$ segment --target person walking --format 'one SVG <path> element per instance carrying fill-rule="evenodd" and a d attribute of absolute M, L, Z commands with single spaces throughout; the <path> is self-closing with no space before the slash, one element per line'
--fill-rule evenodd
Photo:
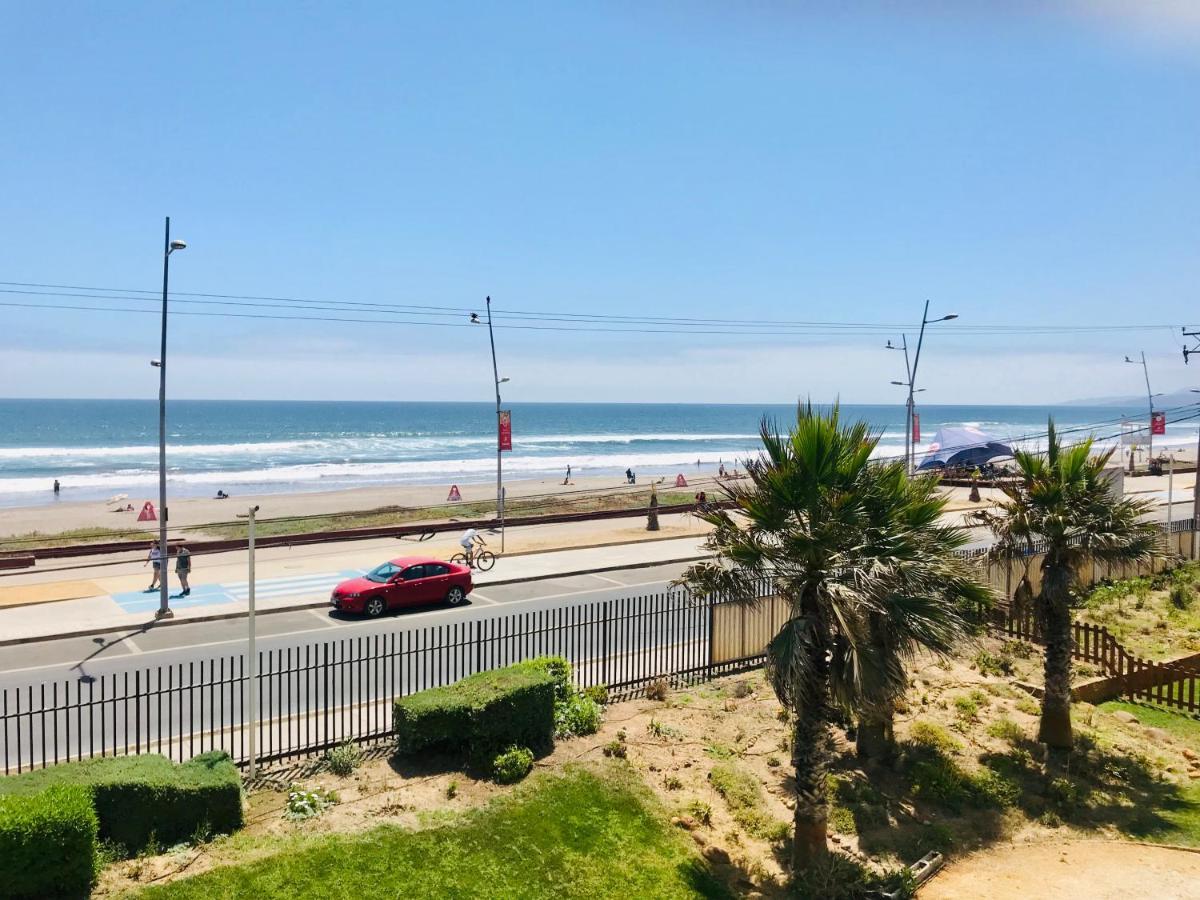
<path fill-rule="evenodd" d="M 53 482 L 53 492 L 56 498 L 60 493 L 60 483 L 57 478 Z"/>
<path fill-rule="evenodd" d="M 150 563 L 153 567 L 152 581 L 147 589 L 147 592 L 152 591 L 158 588 L 161 575 L 161 553 L 159 545 L 156 543 L 151 546 L 146 562 L 143 564 Z"/>
<path fill-rule="evenodd" d="M 563 484 L 567 486 L 570 482 L 571 476 L 571 466 L 569 463 L 566 468 L 566 473 Z"/>
<path fill-rule="evenodd" d="M 190 593 L 189 577 L 191 570 L 191 555 L 186 545 L 181 544 L 178 549 L 176 554 L 175 571 L 182 589 L 179 596 L 187 597 Z"/>

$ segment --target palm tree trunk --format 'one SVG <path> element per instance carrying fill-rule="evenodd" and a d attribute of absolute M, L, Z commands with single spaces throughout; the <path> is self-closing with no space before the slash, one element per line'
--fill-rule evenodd
<path fill-rule="evenodd" d="M 1069 603 L 1069 570 L 1064 564 L 1046 566 L 1043 572 L 1043 585 L 1039 602 L 1044 646 L 1044 693 L 1038 739 L 1052 749 L 1070 749 L 1073 744 L 1071 717 L 1071 683 L 1072 646 L 1071 615 Z"/>
<path fill-rule="evenodd" d="M 827 827 L 828 823 L 827 782 L 829 727 L 824 715 L 810 710 L 800 710 L 795 715 L 794 720 L 792 760 L 795 772 L 796 804 L 794 816 L 793 871 L 799 872 L 827 853 Z"/>
<path fill-rule="evenodd" d="M 891 757 L 895 748 L 894 739 L 893 711 L 890 704 L 887 709 L 873 713 L 864 713 L 859 719 L 856 736 L 856 753 L 860 758 L 883 761 Z"/>

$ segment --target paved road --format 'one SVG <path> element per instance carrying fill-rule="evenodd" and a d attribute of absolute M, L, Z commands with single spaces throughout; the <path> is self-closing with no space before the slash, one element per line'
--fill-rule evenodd
<path fill-rule="evenodd" d="M 411 610 L 375 620 L 349 619 L 322 609 L 259 616 L 258 647 L 262 665 L 259 746 L 274 752 L 387 731 L 390 727 L 389 698 L 537 654 L 566 654 L 587 672 L 591 680 L 614 684 L 703 664 L 707 647 L 707 613 L 679 602 L 632 603 L 624 598 L 667 595 L 669 581 L 685 568 L 678 564 L 557 578 L 477 590 L 466 607 Z M 133 634 L 59 640 L 6 648 L 0 683 L 0 756 L 9 768 L 137 746 L 182 758 L 215 746 L 246 758 L 246 623 L 244 619 L 174 625 Z M 510 623 L 512 613 L 523 614 L 520 623 Z"/>

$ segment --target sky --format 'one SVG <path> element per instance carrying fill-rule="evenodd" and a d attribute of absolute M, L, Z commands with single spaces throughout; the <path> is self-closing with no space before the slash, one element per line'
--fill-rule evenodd
<path fill-rule="evenodd" d="M 904 359 L 883 344 L 916 339 L 923 309 L 960 318 L 928 327 L 918 375 L 926 403 L 1042 403 L 1143 393 L 1142 369 L 1122 362 L 1145 351 L 1155 392 L 1200 386 L 1200 357 L 1184 367 L 1179 327 L 1200 329 L 1200 6 L 1182 0 L 868 3 L 573 2 L 568 4 L 68 3 L 6 5 L 0 71 L 0 216 L 0 397 L 155 397 L 164 215 L 188 248 L 171 256 L 171 291 L 276 298 L 274 307 L 173 303 L 173 310 L 281 318 L 171 315 L 168 356 L 169 395 L 194 398 L 485 400 L 492 395 L 487 331 L 465 321 L 492 296 L 500 373 L 511 401 L 870 402 L 901 401 Z M 714 320 L 712 326 L 634 325 L 576 316 Z M 426 306 L 419 315 L 337 302 Z M 295 298 L 334 304 L 297 314 Z M 839 323 L 786 329 L 773 322 Z M 296 321 L 298 314 L 360 321 Z"/>

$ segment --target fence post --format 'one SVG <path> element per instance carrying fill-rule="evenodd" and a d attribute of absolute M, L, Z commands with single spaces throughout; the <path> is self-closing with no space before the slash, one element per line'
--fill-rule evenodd
<path fill-rule="evenodd" d="M 605 600 L 602 607 L 603 611 L 602 621 L 603 625 L 602 638 L 602 655 L 603 663 L 602 676 L 603 674 L 602 682 L 606 687 L 609 683 L 609 639 L 610 617 L 610 607 L 611 601 Z"/>
<path fill-rule="evenodd" d="M 706 680 L 711 680 L 713 676 L 713 663 L 715 646 L 715 632 L 714 628 L 715 620 L 714 600 L 710 595 L 706 600 L 708 615 L 708 630 L 709 634 L 708 647 L 708 652 L 706 666 Z"/>

